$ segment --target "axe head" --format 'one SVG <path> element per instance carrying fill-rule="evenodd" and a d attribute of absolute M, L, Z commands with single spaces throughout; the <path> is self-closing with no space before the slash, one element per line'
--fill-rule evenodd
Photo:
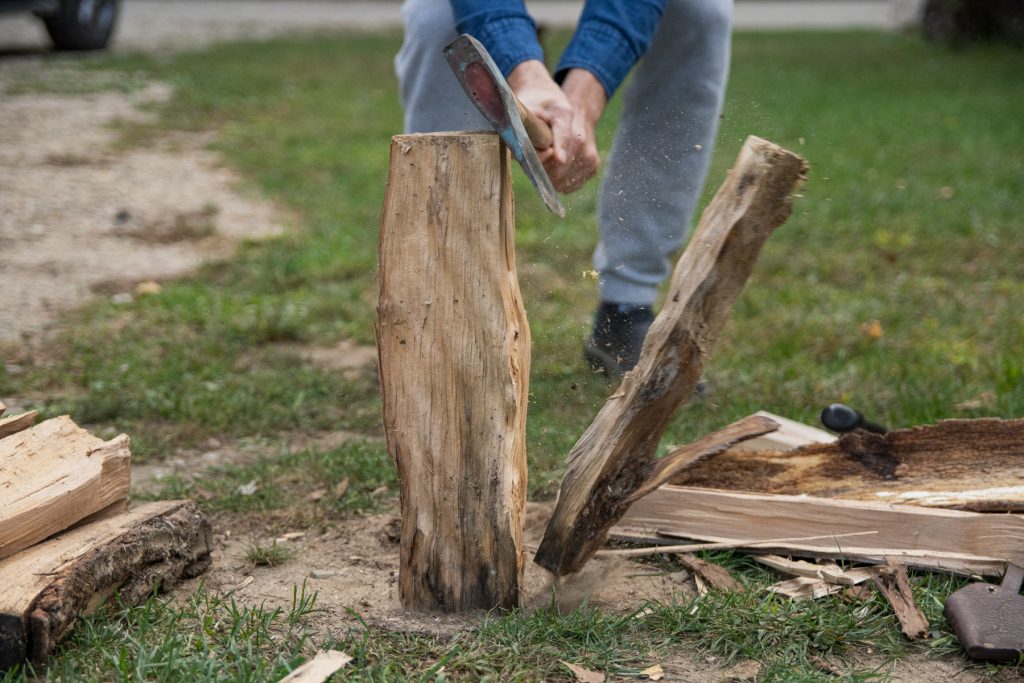
<path fill-rule="evenodd" d="M 472 36 L 463 34 L 444 49 L 444 54 L 458 81 L 474 104 L 491 124 L 522 167 L 527 176 L 538 191 L 548 209 L 563 218 L 565 210 L 528 136 L 517 108 L 515 96 L 497 66 L 484 47 Z"/>

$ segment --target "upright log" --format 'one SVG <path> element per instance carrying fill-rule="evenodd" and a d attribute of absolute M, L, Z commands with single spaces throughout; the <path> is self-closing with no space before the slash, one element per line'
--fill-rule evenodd
<path fill-rule="evenodd" d="M 380 293 L 377 334 L 386 441 L 400 478 L 402 521 L 399 586 L 401 602 L 408 608 L 448 611 L 518 606 L 522 570 L 521 534 L 526 482 L 525 427 L 528 393 L 530 335 L 518 285 L 514 252 L 514 213 L 508 154 L 495 134 L 399 135 L 392 140 L 390 171 L 380 230 Z"/>
<path fill-rule="evenodd" d="M 578 571 L 606 537 L 607 532 L 637 498 L 637 491 L 648 492 L 671 476 L 674 463 L 659 464 L 653 457 L 663 434 L 680 403 L 693 393 L 706 359 L 752 269 L 766 239 L 791 213 L 791 194 L 805 175 L 805 160 L 763 139 L 748 137 L 732 170 L 704 213 L 694 235 L 674 270 L 667 302 L 649 330 L 637 367 L 624 377 L 621 384 L 570 452 L 556 507 L 534 561 L 559 576 Z M 756 423 L 738 423 L 707 443 L 708 454 L 722 450 L 741 438 L 756 437 Z M 778 427 L 767 424 L 761 434 Z M 694 459 L 680 458 L 679 467 Z"/>

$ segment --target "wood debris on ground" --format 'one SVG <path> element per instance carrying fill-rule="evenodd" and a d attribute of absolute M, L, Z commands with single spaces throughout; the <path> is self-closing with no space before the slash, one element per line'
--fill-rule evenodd
<path fill-rule="evenodd" d="M 28 659 L 39 660 L 50 654 L 80 616 L 89 613 L 116 596 L 127 604 L 140 604 L 156 590 L 166 589 L 180 580 L 198 575 L 209 566 L 212 543 L 210 522 L 192 501 L 160 501 L 129 508 L 130 440 L 124 433 L 107 442 L 94 436 L 63 415 L 35 425 L 35 411 L 3 418 L 0 424 L 0 586 L 4 587 L 0 600 L 0 672 Z"/>

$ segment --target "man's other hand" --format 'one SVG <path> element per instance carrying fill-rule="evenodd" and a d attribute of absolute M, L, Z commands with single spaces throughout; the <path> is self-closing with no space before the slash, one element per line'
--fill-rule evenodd
<path fill-rule="evenodd" d="M 552 128 L 553 145 L 547 149 L 537 151 L 556 189 L 563 193 L 571 193 L 578 189 L 597 173 L 601 161 L 596 145 L 595 128 L 606 103 L 605 91 L 598 80 L 588 71 L 581 69 L 569 70 L 561 89 L 553 80 L 542 62 L 535 60 L 521 62 L 508 76 L 509 84 L 524 106 Z"/>

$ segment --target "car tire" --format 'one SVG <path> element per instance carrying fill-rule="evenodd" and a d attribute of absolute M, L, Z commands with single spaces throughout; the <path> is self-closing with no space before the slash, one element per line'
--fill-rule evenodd
<path fill-rule="evenodd" d="M 113 31 L 119 11 L 119 0 L 61 0 L 60 7 L 56 13 L 44 18 L 46 28 L 56 49 L 77 51 L 102 49 L 108 44 Z"/>

